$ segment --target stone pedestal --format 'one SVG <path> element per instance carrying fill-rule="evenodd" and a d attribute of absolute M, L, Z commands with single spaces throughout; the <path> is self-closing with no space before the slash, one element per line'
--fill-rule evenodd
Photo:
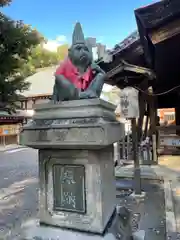
<path fill-rule="evenodd" d="M 20 137 L 21 144 L 34 148 L 39 149 L 39 172 L 40 186 L 39 221 L 37 225 L 34 221 L 28 225 L 24 226 L 24 239 L 116 239 L 118 233 L 124 237 L 119 239 L 130 239 L 131 232 L 130 228 L 126 237 L 122 233 L 126 228 L 126 224 L 118 222 L 124 216 L 119 216 L 116 211 L 115 199 L 116 195 L 113 158 L 113 143 L 119 141 L 124 134 L 124 126 L 117 122 L 114 112 L 115 108 L 113 105 L 99 99 L 87 100 L 68 101 L 55 105 L 51 103 L 47 104 L 42 104 L 35 106 L 35 114 L 33 120 L 23 128 Z"/>

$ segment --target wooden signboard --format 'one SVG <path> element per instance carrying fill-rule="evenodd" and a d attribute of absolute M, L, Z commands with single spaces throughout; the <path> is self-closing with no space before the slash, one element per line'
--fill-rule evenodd
<path fill-rule="evenodd" d="M 137 118 L 139 117 L 139 101 L 138 94 L 139 94 L 137 90 L 136 89 L 131 87 L 128 87 L 121 90 L 120 101 L 120 103 L 121 117 L 128 119 Z"/>

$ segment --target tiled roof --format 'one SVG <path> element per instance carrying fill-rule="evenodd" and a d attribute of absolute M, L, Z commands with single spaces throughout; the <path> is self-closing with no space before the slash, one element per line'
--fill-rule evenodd
<path fill-rule="evenodd" d="M 35 74 L 27 78 L 26 81 L 30 82 L 31 84 L 29 88 L 29 90 L 23 92 L 22 95 L 24 95 L 26 97 L 34 96 L 39 95 L 45 95 L 50 94 L 51 96 L 52 92 L 54 83 L 54 73 L 56 69 L 56 66 L 54 66 L 43 70 L 43 69 Z"/>
<path fill-rule="evenodd" d="M 139 39 L 139 33 L 136 29 L 136 31 L 132 32 L 129 36 L 119 43 L 115 45 L 113 49 L 109 50 L 109 53 L 114 55 L 115 54 L 119 53 L 121 51 L 126 48 L 130 45 L 136 41 L 140 40 Z"/>

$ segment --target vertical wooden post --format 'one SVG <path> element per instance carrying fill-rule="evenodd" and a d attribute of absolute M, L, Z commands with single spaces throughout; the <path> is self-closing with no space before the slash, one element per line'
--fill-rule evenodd
<path fill-rule="evenodd" d="M 28 108 L 28 100 L 25 100 L 25 110 L 29 109 Z"/>
<path fill-rule="evenodd" d="M 138 121 L 138 141 L 139 143 L 142 139 L 143 133 L 142 135 L 143 131 L 143 124 L 145 112 L 146 103 L 145 102 L 145 98 L 143 94 L 141 93 L 139 93 L 139 107 L 140 115 Z"/>
<path fill-rule="evenodd" d="M 24 107 L 24 102 L 22 100 L 20 103 L 21 105 L 21 109 L 25 108 Z"/>
<path fill-rule="evenodd" d="M 148 111 L 146 117 L 145 121 L 145 125 L 144 134 L 144 138 L 146 138 L 148 134 L 148 128 L 149 118 L 149 114 Z"/>
<path fill-rule="evenodd" d="M 153 150 L 152 154 L 153 158 L 152 158 L 154 163 L 157 163 L 157 147 L 156 140 L 157 142 L 156 133 L 156 116 L 157 116 L 156 112 L 157 110 L 155 104 L 155 100 L 153 96 L 151 96 L 153 93 L 153 88 L 151 87 L 149 87 L 148 91 L 150 95 L 149 98 L 149 103 L 150 119 L 150 135 L 152 138 L 152 152 Z"/>
<path fill-rule="evenodd" d="M 123 154 L 123 161 L 127 160 L 126 159 L 126 153 L 125 146 L 126 148 L 125 137 L 127 135 L 124 135 L 124 137 L 122 141 L 124 142 L 122 142 Z"/>
<path fill-rule="evenodd" d="M 147 95 L 144 93 L 145 92 L 147 92 L 148 86 L 149 81 L 148 80 L 146 77 L 139 86 L 139 88 L 143 90 L 144 92 L 141 92 L 139 92 L 139 111 L 140 115 L 138 121 L 138 141 L 141 141 L 143 138 L 143 130 L 144 118 L 146 110 L 147 100 L 146 102 L 147 98 Z"/>
<path fill-rule="evenodd" d="M 139 118 L 139 92 L 135 89 L 131 87 L 128 88 L 125 88 L 125 89 L 121 91 L 121 106 L 122 116 L 123 116 L 127 119 L 131 120 L 132 130 L 132 138 L 133 150 L 134 170 L 134 182 L 133 180 L 135 194 L 141 195 L 141 177 L 139 160 L 138 149 L 138 143 L 137 126 L 136 119 Z"/>
<path fill-rule="evenodd" d="M 129 159 L 129 154 L 130 150 L 129 152 L 130 146 L 129 148 L 130 143 L 129 130 L 129 125 L 128 127 L 127 140 L 127 162 L 128 160 L 132 160 L 133 159 Z"/>
<path fill-rule="evenodd" d="M 175 108 L 175 115 L 176 125 L 179 126 L 180 126 L 180 107 L 179 106 Z M 176 130 L 176 134 L 180 136 L 180 130 Z"/>
<path fill-rule="evenodd" d="M 6 138 L 4 134 L 3 136 L 3 145 L 5 148 L 6 144 Z"/>
<path fill-rule="evenodd" d="M 135 194 L 141 194 L 141 176 L 139 160 L 138 152 L 137 135 L 137 131 L 136 120 L 134 117 L 132 120 L 131 118 L 132 130 L 132 137 L 133 151 L 134 167 L 134 188 Z"/>

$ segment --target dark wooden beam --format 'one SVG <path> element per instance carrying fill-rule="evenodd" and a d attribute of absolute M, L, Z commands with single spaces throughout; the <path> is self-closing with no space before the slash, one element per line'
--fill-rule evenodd
<path fill-rule="evenodd" d="M 148 77 L 148 79 L 152 80 L 156 78 L 156 76 L 152 69 L 141 67 L 142 66 L 138 66 L 131 64 L 127 63 L 126 61 L 122 60 L 122 62 L 124 65 L 124 70 L 127 71 L 133 72 L 144 75 L 147 77 Z"/>
<path fill-rule="evenodd" d="M 155 100 L 156 100 L 154 96 L 153 95 L 153 88 L 151 87 L 148 88 L 149 98 L 148 96 L 149 102 L 148 100 L 149 104 L 150 120 L 150 127 L 149 136 L 150 136 L 152 140 L 153 154 L 153 162 L 156 163 L 157 163 L 157 132 L 156 127 L 157 117 L 157 113 L 156 115 L 157 110 Z"/>
<path fill-rule="evenodd" d="M 156 126 L 156 128 L 158 131 L 162 131 L 166 132 L 176 130 L 180 130 L 180 125 L 169 125 L 167 126 Z"/>
<path fill-rule="evenodd" d="M 121 60 L 118 66 L 117 66 L 108 72 L 107 73 L 107 78 L 111 78 L 120 73 L 123 71 L 127 71 L 132 72 L 139 74 L 145 75 L 147 78 L 152 80 L 156 78 L 155 74 L 151 69 L 127 63 L 126 61 L 122 60 Z"/>
<path fill-rule="evenodd" d="M 138 134 L 138 141 L 141 141 L 143 136 L 143 127 L 144 117 L 146 113 L 147 109 L 147 97 L 146 93 L 148 88 L 148 79 L 146 78 L 145 77 L 144 81 L 143 81 L 138 85 L 139 89 L 143 90 L 141 91 L 139 91 L 139 103 L 140 115 L 138 121 L 138 130 L 137 128 Z"/>
<path fill-rule="evenodd" d="M 176 125 L 180 125 L 180 106 L 179 106 L 175 108 L 175 113 Z M 180 129 L 176 129 L 176 134 L 180 136 Z"/>

